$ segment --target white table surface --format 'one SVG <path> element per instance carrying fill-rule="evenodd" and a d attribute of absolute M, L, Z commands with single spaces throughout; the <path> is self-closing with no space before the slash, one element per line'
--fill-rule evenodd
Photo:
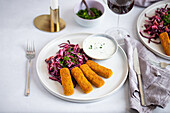
<path fill-rule="evenodd" d="M 95 27 L 91 28 L 85 28 L 79 25 L 74 21 L 73 16 L 73 8 L 76 3 L 81 0 L 60 0 L 60 16 L 65 20 L 66 24 L 66 28 L 62 31 L 58 33 L 50 33 L 41 31 L 34 27 L 33 23 L 33 19 L 37 16 L 44 14 L 49 14 L 50 10 L 49 8 L 50 0 L 0 0 L 0 66 L 0 77 L 1 75 L 0 84 L 0 112 L 56 112 L 63 113 L 70 112 L 74 113 L 91 112 L 101 112 L 105 113 L 110 112 L 116 112 L 120 113 L 129 112 L 129 101 L 128 96 L 129 92 L 128 87 L 128 80 L 124 85 L 119 91 L 104 99 L 100 101 L 92 103 L 74 103 L 65 101 L 58 98 L 54 96 L 45 89 L 41 84 L 38 78 L 36 71 L 35 65 L 38 54 L 43 47 L 50 41 L 55 38 L 64 34 L 73 33 L 89 32 L 92 33 L 104 33 L 108 29 L 116 25 L 117 19 L 117 15 L 111 12 L 105 4 L 106 12 L 103 22 L 99 25 Z M 34 40 L 36 47 L 36 58 L 33 60 L 31 69 L 31 93 L 28 97 L 24 96 L 25 83 L 26 75 L 26 68 L 27 60 L 25 54 L 27 40 Z M 129 13 L 124 15 L 120 16 L 120 27 L 126 28 L 130 32 L 131 36 L 137 39 L 136 28 L 136 23 L 138 16 L 145 8 L 136 7 L 136 5 Z M 162 112 L 170 112 L 170 105 L 169 103 L 165 109 L 157 108 L 153 113 Z M 101 0 L 100 0 L 103 4 L 105 3 Z M 168 62 L 170 61 L 164 60 L 162 60 Z"/>

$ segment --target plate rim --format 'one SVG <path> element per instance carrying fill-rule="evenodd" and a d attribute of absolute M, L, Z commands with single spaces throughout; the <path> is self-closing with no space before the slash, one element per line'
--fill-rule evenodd
<path fill-rule="evenodd" d="M 137 20 L 137 32 L 138 36 L 141 41 L 145 46 L 146 47 L 151 51 L 157 55 L 158 56 L 165 59 L 170 60 L 170 56 L 166 56 L 168 55 L 162 53 L 158 51 L 153 49 L 152 47 L 148 46 L 144 40 L 141 38 L 145 38 L 141 36 L 139 32 L 140 30 L 141 21 L 140 23 L 141 17 L 143 17 L 144 13 L 146 13 L 150 8 L 154 8 L 155 6 L 155 9 L 157 5 L 163 5 L 167 3 L 170 3 L 170 2 L 165 0 L 166 1 L 160 1 L 153 4 L 148 7 L 141 12 Z"/>
<path fill-rule="evenodd" d="M 95 33 L 70 33 L 68 34 L 62 35 L 51 40 L 52 41 L 47 42 L 47 43 L 40 51 L 37 57 L 36 64 L 36 69 L 37 75 L 41 83 L 47 91 L 48 91 L 55 96 L 61 99 L 72 102 L 81 102 L 79 103 L 93 102 L 103 99 L 105 97 L 107 97 L 112 94 L 118 91 L 123 85 L 127 79 L 129 70 L 129 68 L 127 56 L 125 52 L 122 48 L 123 47 L 118 46 L 118 49 L 120 49 L 122 53 L 123 54 L 127 64 L 127 67 L 124 79 L 122 81 L 119 85 L 119 86 L 115 88 L 116 89 L 108 93 L 103 95 L 96 98 L 82 99 L 75 99 L 69 98 L 65 96 L 63 96 L 54 92 L 49 89 L 45 83 L 44 84 L 40 77 L 40 72 L 38 70 L 38 63 L 40 60 L 39 61 L 40 57 L 40 56 L 43 50 L 47 48 L 49 45 L 57 40 L 59 40 L 63 38 L 64 37 L 66 37 L 72 35 L 83 35 L 81 34 L 88 35 L 92 35 Z"/>

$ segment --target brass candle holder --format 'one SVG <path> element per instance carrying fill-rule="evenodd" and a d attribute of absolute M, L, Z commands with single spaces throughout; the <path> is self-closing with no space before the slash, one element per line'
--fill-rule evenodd
<path fill-rule="evenodd" d="M 34 19 L 34 23 L 35 27 L 39 29 L 40 30 L 48 32 L 58 32 L 64 29 L 66 25 L 64 20 L 59 17 L 59 9 L 54 9 L 54 10 L 50 8 L 50 15 L 41 15 L 37 17 Z"/>

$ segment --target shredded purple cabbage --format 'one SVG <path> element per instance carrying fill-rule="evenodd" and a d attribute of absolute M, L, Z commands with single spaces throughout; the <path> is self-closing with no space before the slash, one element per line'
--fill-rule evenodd
<path fill-rule="evenodd" d="M 142 31 L 140 31 L 141 36 L 143 36 L 143 37 L 148 39 L 148 43 L 152 42 L 158 44 L 160 44 L 160 40 L 159 42 L 155 41 L 156 40 L 158 39 L 160 34 L 163 32 L 168 32 L 169 34 L 170 30 L 170 8 L 167 8 L 168 4 L 165 4 L 167 5 L 163 8 L 157 8 L 157 10 L 155 10 L 155 15 L 151 17 L 148 17 L 145 13 L 145 17 L 149 18 L 147 19 L 149 20 L 144 20 L 148 23 L 146 24 L 144 24 L 145 30 L 144 28 L 143 33 L 145 33 L 151 36 L 146 36 L 142 34 Z"/>
<path fill-rule="evenodd" d="M 48 71 L 51 76 L 50 78 L 49 76 L 49 79 L 57 81 L 61 84 L 63 83 L 61 83 L 60 70 L 62 68 L 68 68 L 70 70 L 75 67 L 78 67 L 83 64 L 89 59 L 83 51 L 83 49 L 80 49 L 79 45 L 78 44 L 74 45 L 75 44 L 70 44 L 70 42 L 68 39 L 68 43 L 63 43 L 59 45 L 58 46 L 63 49 L 61 49 L 57 52 L 55 56 L 52 56 L 45 60 L 45 61 L 47 64 Z M 74 86 L 75 87 L 77 83 L 76 82 L 74 78 L 72 77 L 73 82 Z"/>

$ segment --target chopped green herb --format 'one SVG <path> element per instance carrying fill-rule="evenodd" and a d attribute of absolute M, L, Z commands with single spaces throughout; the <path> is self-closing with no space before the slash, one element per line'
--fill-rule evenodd
<path fill-rule="evenodd" d="M 80 17 L 86 19 L 95 19 L 101 16 L 102 14 L 103 13 L 99 10 L 95 8 L 90 8 L 90 10 L 96 15 L 93 17 L 92 18 L 89 14 L 88 16 L 88 12 L 87 9 L 83 10 L 78 10 L 80 11 L 76 14 Z"/>
<path fill-rule="evenodd" d="M 64 62 L 63 67 L 67 67 L 69 63 L 65 63 Z"/>
<path fill-rule="evenodd" d="M 75 49 L 72 47 L 70 47 L 70 50 L 73 51 Z"/>
<path fill-rule="evenodd" d="M 63 64 L 61 63 L 63 62 L 59 61 L 60 64 Z"/>
<path fill-rule="evenodd" d="M 89 49 L 92 49 L 92 45 L 90 45 Z"/>
<path fill-rule="evenodd" d="M 170 23 L 170 19 L 169 21 L 170 15 L 169 11 L 163 16 L 164 24 L 165 25 L 169 25 Z"/>
<path fill-rule="evenodd" d="M 75 65 L 76 65 L 80 62 L 78 62 L 76 60 Z"/>
<path fill-rule="evenodd" d="M 72 55 L 77 58 L 77 55 L 76 54 Z"/>
<path fill-rule="evenodd" d="M 68 61 L 70 59 L 68 58 L 70 57 L 66 56 L 65 55 L 64 60 Z"/>
<path fill-rule="evenodd" d="M 71 52 L 71 50 L 66 50 L 69 52 Z"/>
<path fill-rule="evenodd" d="M 74 61 L 75 63 L 74 58 L 72 58 L 71 61 L 72 62 L 74 63 Z"/>

